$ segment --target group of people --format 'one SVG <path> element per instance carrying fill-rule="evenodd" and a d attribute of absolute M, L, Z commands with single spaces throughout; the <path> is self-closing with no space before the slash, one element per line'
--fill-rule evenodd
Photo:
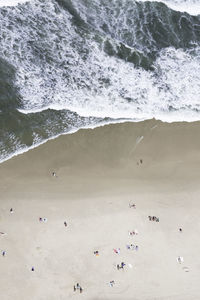
<path fill-rule="evenodd" d="M 74 284 L 74 292 L 78 290 L 79 290 L 81 294 L 83 291 L 82 287 L 79 285 L 79 284 L 78 282 L 75 286 Z"/>
<path fill-rule="evenodd" d="M 123 269 L 124 269 L 124 268 L 126 264 L 123 262 L 122 261 L 120 265 L 118 264 L 117 263 L 117 268 L 118 270 Z"/>
<path fill-rule="evenodd" d="M 138 247 L 139 249 L 138 245 L 137 245 L 129 244 L 131 245 L 126 245 L 127 249 L 130 250 L 134 250 L 138 251 Z"/>
<path fill-rule="evenodd" d="M 148 216 L 150 222 L 151 221 L 159 222 L 159 218 L 155 216 Z"/>
<path fill-rule="evenodd" d="M 131 235 L 137 235 L 138 233 L 139 232 L 135 229 L 134 231 L 129 231 L 129 235 L 133 236 Z"/>

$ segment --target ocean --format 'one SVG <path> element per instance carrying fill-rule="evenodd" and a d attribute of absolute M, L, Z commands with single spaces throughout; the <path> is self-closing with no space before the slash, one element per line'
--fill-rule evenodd
<path fill-rule="evenodd" d="M 27 1 L 7 0 L 0 0 L 0 160 L 2 162 L 17 154 L 22 153 L 62 134 L 72 133 L 81 128 L 92 128 L 106 124 L 128 121 L 136 122 L 154 118 L 167 122 L 184 121 L 190 122 L 200 120 L 200 0 L 181 0 L 145 1 L 123 0 L 33 0 Z"/>

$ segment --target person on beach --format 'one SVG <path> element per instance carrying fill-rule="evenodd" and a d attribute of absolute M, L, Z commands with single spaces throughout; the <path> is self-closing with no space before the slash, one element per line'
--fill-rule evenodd
<path fill-rule="evenodd" d="M 82 291 L 82 287 L 80 287 L 80 293 L 82 293 L 83 289 Z"/>
<path fill-rule="evenodd" d="M 182 232 L 182 228 L 179 228 L 179 232 Z"/>
<path fill-rule="evenodd" d="M 134 204 L 129 204 L 129 208 L 136 208 L 136 205 Z"/>
<path fill-rule="evenodd" d="M 66 228 L 67 226 L 67 222 L 65 220 L 64 225 Z"/>
<path fill-rule="evenodd" d="M 115 283 L 114 280 L 113 280 L 109 282 L 109 283 L 112 288 Z"/>
<path fill-rule="evenodd" d="M 118 249 L 113 249 L 113 250 L 116 254 L 120 254 L 120 248 L 116 248 Z"/>
<path fill-rule="evenodd" d="M 6 251 L 2 251 L 2 256 L 4 257 L 6 255 Z"/>
<path fill-rule="evenodd" d="M 74 284 L 74 293 L 76 290 L 76 288 Z"/>
<path fill-rule="evenodd" d="M 32 272 L 35 271 L 34 267 L 32 267 L 31 270 Z"/>
<path fill-rule="evenodd" d="M 13 209 L 11 207 L 10 212 L 11 213 L 13 213 Z"/>

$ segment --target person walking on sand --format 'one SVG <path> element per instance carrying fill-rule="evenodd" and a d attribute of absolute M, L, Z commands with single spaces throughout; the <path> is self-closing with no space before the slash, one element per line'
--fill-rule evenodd
<path fill-rule="evenodd" d="M 77 283 L 76 288 L 79 289 L 80 289 L 80 287 L 79 283 Z"/>

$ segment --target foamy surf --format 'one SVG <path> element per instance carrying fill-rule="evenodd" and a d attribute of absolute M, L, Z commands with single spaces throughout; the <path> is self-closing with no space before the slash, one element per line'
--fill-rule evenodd
<path fill-rule="evenodd" d="M 16 6 L 18 4 L 33 1 L 31 0 L 0 0 L 0 7 L 12 6 Z"/>
<path fill-rule="evenodd" d="M 157 2 L 161 2 L 165 4 L 170 8 L 174 10 L 182 12 L 186 12 L 192 15 L 199 15 L 200 13 L 200 1 L 198 0 L 161 0 L 163 1 L 157 0 L 152 1 L 150 0 L 139 0 L 142 1 Z"/>
<path fill-rule="evenodd" d="M 4 85 L 0 86 L 0 110 L 1 114 L 0 123 L 0 153 L 3 160 L 25 149 L 29 149 L 59 135 L 90 126 L 96 127 L 100 124 L 129 120 L 135 122 L 154 118 L 169 122 L 178 121 L 195 121 L 200 119 L 200 106 L 199 102 L 200 86 L 200 18 L 173 10 L 159 2 L 123 1 L 108 0 L 102 1 L 96 0 L 92 1 L 76 0 L 72 1 L 56 0 L 33 0 L 18 6 L 0 8 L 1 41 L 0 50 L 0 78 Z M 165 0 L 168 4 L 172 2 Z"/>

